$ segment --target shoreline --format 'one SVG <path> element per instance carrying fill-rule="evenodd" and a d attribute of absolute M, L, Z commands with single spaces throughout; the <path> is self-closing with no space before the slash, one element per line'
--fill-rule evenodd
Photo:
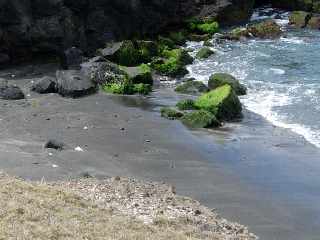
<path fill-rule="evenodd" d="M 216 208 L 223 216 L 246 225 L 262 239 L 299 239 L 307 233 L 296 227 L 294 222 L 299 215 L 307 216 L 300 221 L 310 220 L 308 211 L 304 211 L 300 203 L 291 216 L 292 202 L 285 203 L 275 187 L 278 181 L 282 181 L 281 171 L 299 158 L 307 156 L 310 162 L 316 163 L 317 150 L 289 131 L 272 126 L 255 114 L 247 114 L 243 122 L 228 124 L 220 130 L 209 130 L 191 131 L 183 126 L 179 121 L 169 121 L 160 117 L 159 108 L 163 105 L 175 104 L 181 96 L 173 93 L 172 90 L 158 89 L 149 97 L 123 96 L 114 96 L 102 93 L 79 99 L 65 99 L 53 94 L 43 96 L 33 93 L 24 101 L 10 102 L 2 101 L 2 127 L 3 137 L 0 141 L 1 162 L 0 168 L 8 173 L 31 180 L 41 180 L 44 176 L 46 181 L 76 179 L 88 174 L 101 179 L 112 176 L 121 176 L 134 177 L 144 181 L 164 181 L 174 185 L 179 194 L 189 196 L 210 207 Z M 43 145 L 50 138 L 57 138 L 65 142 L 70 147 L 62 152 L 44 150 Z M 301 158 L 294 166 L 294 170 L 286 184 L 290 185 L 289 191 L 303 190 L 299 187 L 295 189 L 293 180 L 300 167 L 307 168 Z M 28 87 L 33 76 L 13 81 L 29 93 Z M 307 235 L 311 237 L 317 234 L 311 225 Z M 317 177 L 313 183 L 309 178 L 306 184 L 312 187 L 319 181 Z M 84 152 L 73 151 L 76 146 L 82 147 Z M 271 164 L 263 175 L 264 167 L 266 163 Z M 274 174 L 275 167 L 280 167 L 279 172 Z M 271 186 L 266 186 L 260 185 L 264 181 Z M 293 156 L 298 150 L 301 155 Z M 277 158 L 282 159 L 277 166 Z M 307 222 L 302 227 L 306 227 L 311 222 Z M 276 178 L 273 184 L 272 177 Z M 313 206 L 317 212 L 317 206 Z"/>

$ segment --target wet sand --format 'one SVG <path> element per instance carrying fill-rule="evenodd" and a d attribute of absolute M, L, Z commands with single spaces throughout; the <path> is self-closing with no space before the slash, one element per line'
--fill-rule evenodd
<path fill-rule="evenodd" d="M 192 131 L 186 128 L 178 121 L 171 121 L 161 118 L 159 112 L 160 106 L 173 104 L 181 97 L 166 89 L 159 89 L 150 97 L 125 97 L 113 96 L 102 93 L 79 99 L 65 99 L 55 94 L 41 95 L 29 92 L 30 82 L 40 75 L 33 70 L 16 74 L 18 78 L 10 80 L 22 87 L 28 96 L 26 101 L 0 101 L 0 169 L 10 174 L 33 180 L 44 179 L 48 181 L 75 178 L 88 174 L 100 178 L 120 175 L 149 180 L 162 181 L 175 185 L 179 194 L 190 196 L 217 210 L 222 216 L 249 226 L 250 230 L 259 235 L 261 239 L 317 239 L 320 233 L 320 204 L 320 178 L 318 173 L 320 169 L 320 151 L 306 142 L 302 138 L 283 129 L 273 127 L 255 114 L 245 112 L 245 118 L 242 123 L 229 124 L 219 131 L 208 130 Z M 68 144 L 68 149 L 62 151 L 48 150 L 43 147 L 48 139 L 56 139 Z M 10 73 L 2 71 L 0 77 L 9 77 Z M 81 152 L 74 150 L 79 146 L 85 151 Z"/>

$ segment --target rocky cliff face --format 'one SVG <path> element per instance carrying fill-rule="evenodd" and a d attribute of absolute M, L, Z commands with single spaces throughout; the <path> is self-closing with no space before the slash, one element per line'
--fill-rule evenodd
<path fill-rule="evenodd" d="M 184 18 L 192 16 L 217 16 L 218 20 L 226 24 L 234 24 L 247 19 L 252 9 L 254 0 L 93 0 L 0 0 L 0 64 L 22 60 L 27 60 L 39 54 L 47 55 L 56 54 L 72 46 L 77 46 L 86 51 L 91 51 L 111 40 L 146 35 L 155 34 L 169 26 L 177 26 Z"/>

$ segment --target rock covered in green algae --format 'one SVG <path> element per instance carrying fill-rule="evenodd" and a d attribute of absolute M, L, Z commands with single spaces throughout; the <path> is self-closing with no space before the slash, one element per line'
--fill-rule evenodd
<path fill-rule="evenodd" d="M 170 120 L 174 120 L 179 119 L 184 115 L 183 113 L 172 108 L 167 107 L 163 107 L 162 109 L 161 107 L 160 113 L 161 111 L 161 116 Z"/>
<path fill-rule="evenodd" d="M 186 68 L 186 65 L 191 64 L 193 63 L 193 59 L 186 50 L 182 49 L 174 49 L 172 50 L 165 50 L 161 53 L 161 57 L 158 58 L 154 60 L 151 64 L 152 68 L 156 70 L 160 74 L 172 77 L 180 77 L 186 75 L 188 72 Z"/>
<path fill-rule="evenodd" d="M 218 120 L 222 121 L 226 120 L 227 121 L 236 119 L 242 117 L 242 106 L 238 97 L 232 89 L 231 85 L 224 85 L 204 94 L 198 98 L 195 102 L 195 107 L 199 109 L 208 111 L 215 115 Z"/>
<path fill-rule="evenodd" d="M 147 64 L 141 64 L 140 66 L 134 67 L 126 67 L 122 66 L 120 67 L 127 75 L 131 80 L 133 84 L 139 84 L 141 83 L 146 84 L 153 85 L 153 81 L 151 69 Z"/>
<path fill-rule="evenodd" d="M 108 43 L 104 49 L 99 49 L 98 52 L 99 55 L 104 57 L 111 61 L 123 66 L 136 66 L 143 63 L 147 63 L 151 61 L 152 57 L 157 56 L 157 46 L 154 42 L 150 41 L 136 40 L 137 41 L 129 40 L 124 40 L 126 41 L 112 43 Z"/>
<path fill-rule="evenodd" d="M 192 110 L 196 109 L 194 104 L 194 100 L 190 99 L 184 99 L 186 100 L 182 100 L 177 103 L 176 106 L 179 110 L 183 111 L 188 110 Z"/>
<path fill-rule="evenodd" d="M 213 50 L 212 50 L 208 47 L 204 47 L 200 49 L 196 55 L 196 58 L 200 59 L 204 59 L 208 58 L 215 53 L 214 52 Z"/>
<path fill-rule="evenodd" d="M 279 37 L 282 33 L 281 27 L 273 20 L 269 19 L 270 20 L 261 21 L 263 22 L 253 24 L 247 27 L 248 32 L 253 36 L 259 38 L 275 38 Z"/>
<path fill-rule="evenodd" d="M 289 24 L 299 28 L 302 28 L 306 26 L 311 17 L 311 14 L 309 12 L 301 11 L 293 11 L 289 17 Z"/>
<path fill-rule="evenodd" d="M 238 80 L 233 76 L 229 74 L 225 73 L 216 73 L 211 76 L 208 82 L 208 86 L 210 90 L 213 90 L 217 88 L 226 84 L 230 85 L 237 95 L 241 96 L 242 95 L 246 95 L 247 91 L 246 87 L 244 85 L 240 84 L 239 80 Z"/>
<path fill-rule="evenodd" d="M 200 111 L 195 111 L 185 114 L 181 119 L 182 123 L 188 126 L 188 127 L 197 128 L 203 128 L 216 127 L 220 126 L 220 123 L 215 116 L 215 115 L 208 111 L 202 110 L 198 110 Z"/>
<path fill-rule="evenodd" d="M 197 95 L 208 91 L 208 88 L 203 82 L 191 80 L 189 80 L 177 86 L 175 89 L 176 92 L 184 94 Z"/>
<path fill-rule="evenodd" d="M 250 34 L 247 28 L 239 27 L 238 27 L 234 29 L 225 36 L 227 39 L 234 40 L 239 40 L 244 39 L 250 37 Z"/>

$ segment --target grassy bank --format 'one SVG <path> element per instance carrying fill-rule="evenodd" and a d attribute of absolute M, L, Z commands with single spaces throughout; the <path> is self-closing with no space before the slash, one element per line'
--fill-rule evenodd
<path fill-rule="evenodd" d="M 10 177 L 2 174 L 0 178 L 0 239 L 109 239 L 206 239 L 255 239 L 253 235 L 249 234 L 246 228 L 238 224 L 231 223 L 218 217 L 214 212 L 202 206 L 197 202 L 187 198 L 176 196 L 173 188 L 163 184 L 144 183 L 133 180 L 116 178 L 103 181 L 89 179 L 70 182 L 64 182 L 51 184 L 28 182 Z"/>

